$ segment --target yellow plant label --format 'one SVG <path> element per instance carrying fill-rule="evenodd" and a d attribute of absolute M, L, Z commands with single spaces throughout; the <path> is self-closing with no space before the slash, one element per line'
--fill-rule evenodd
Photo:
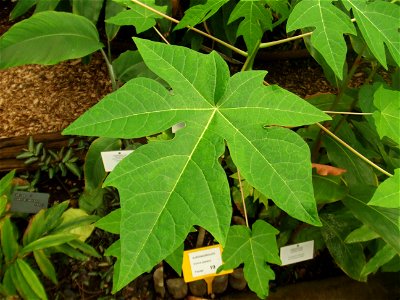
<path fill-rule="evenodd" d="M 185 282 L 189 282 L 198 280 L 211 278 L 217 276 L 228 274 L 233 272 L 233 270 L 226 270 L 216 273 L 217 269 L 223 264 L 222 259 L 222 249 L 221 245 L 214 245 L 212 246 L 199 248 L 191 250 L 184 251 L 183 262 L 182 268 Z"/>

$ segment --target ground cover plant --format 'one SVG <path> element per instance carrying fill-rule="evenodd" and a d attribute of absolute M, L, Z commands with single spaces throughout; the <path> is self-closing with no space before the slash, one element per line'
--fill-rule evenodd
<path fill-rule="evenodd" d="M 51 64 L 101 51 L 108 65 L 114 91 L 64 130 L 64 134 L 101 137 L 92 148 L 93 159 L 85 165 L 86 203 L 102 195 L 101 187 L 110 186 L 118 189 L 121 207 L 97 222 L 98 227 L 121 236 L 105 253 L 117 258 L 114 268 L 113 292 L 117 292 L 142 273 L 149 271 L 162 260 L 166 260 L 179 274 L 184 240 L 193 227 L 209 232 L 224 248 L 224 268 L 234 268 L 244 263 L 244 272 L 250 288 L 261 298 L 267 297 L 274 273 L 268 264 L 280 264 L 278 245 L 314 239 L 318 250 L 327 247 L 335 261 L 346 274 L 357 280 L 366 281 L 369 274 L 379 271 L 400 271 L 399 216 L 400 71 L 399 1 L 327 0 L 193 1 L 186 7 L 167 2 L 117 0 L 104 5 L 107 50 L 102 43 L 94 19 L 74 8 L 81 1 L 72 1 L 72 12 L 50 11 L 38 12 L 15 25 L 0 38 L 0 69 L 30 63 Z M 328 81 L 337 88 L 337 94 L 320 94 L 305 100 L 276 85 L 269 85 L 266 71 L 254 70 L 259 52 L 274 46 L 290 45 L 302 39 L 312 57 L 322 66 Z M 98 168 L 100 150 L 120 147 L 121 139 L 150 137 L 108 175 Z M 110 46 L 120 26 L 133 26 L 138 34 L 132 39 L 137 51 L 128 50 L 114 60 Z M 368 78 L 359 89 L 349 88 L 350 81 L 362 64 L 367 65 Z M 243 215 L 247 225 L 231 225 L 232 199 Z M 377 73 L 381 67 L 392 77 L 385 81 Z M 183 121 L 185 126 L 174 134 L 170 128 Z M 275 38 L 282 29 L 286 32 L 283 39 Z"/>

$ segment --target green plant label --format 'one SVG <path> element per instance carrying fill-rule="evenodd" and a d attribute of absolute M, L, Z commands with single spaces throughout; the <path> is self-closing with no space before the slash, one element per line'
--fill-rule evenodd
<path fill-rule="evenodd" d="M 282 266 L 307 260 L 312 259 L 314 256 L 314 240 L 313 240 L 305 242 L 291 245 L 289 245 L 281 248 L 280 251 L 280 258 L 282 262 Z"/>
<path fill-rule="evenodd" d="M 30 213 L 36 213 L 43 209 L 48 207 L 49 193 L 26 192 L 22 191 L 15 191 L 12 196 L 11 211 L 15 212 Z"/>
<path fill-rule="evenodd" d="M 106 172 L 110 172 L 115 168 L 117 164 L 134 151 L 135 150 L 121 150 L 117 151 L 109 151 L 101 152 L 101 156 L 103 161 L 104 168 Z"/>

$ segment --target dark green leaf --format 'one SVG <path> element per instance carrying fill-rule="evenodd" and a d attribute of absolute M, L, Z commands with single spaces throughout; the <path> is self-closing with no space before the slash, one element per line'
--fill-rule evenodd
<path fill-rule="evenodd" d="M 350 190 L 350 194 L 344 199 L 342 200 L 346 207 L 360 220 L 366 225 L 377 233 L 400 254 L 400 245 L 399 241 L 400 231 L 400 208 L 387 208 L 374 206 L 366 204 L 371 198 L 376 188 L 365 186 L 356 186 Z"/>
<path fill-rule="evenodd" d="M 37 0 L 19 0 L 13 9 L 10 14 L 10 20 L 13 20 L 23 15 L 24 14 L 37 3 Z"/>
<path fill-rule="evenodd" d="M 331 203 L 343 199 L 347 193 L 348 189 L 347 188 L 340 177 L 336 176 L 322 176 L 314 174 L 313 175 L 314 196 L 318 204 Z"/>
<path fill-rule="evenodd" d="M 49 11 L 37 13 L 37 14 L 12 26 L 5 34 L 0 37 L 0 69 L 27 64 L 55 64 L 64 60 L 82 57 L 102 48 L 96 28 L 90 21 L 83 17 L 69 13 Z"/>
<path fill-rule="evenodd" d="M 321 232 L 330 253 L 339 267 L 349 276 L 354 279 L 360 281 L 366 281 L 366 277 L 361 274 L 362 270 L 366 263 L 362 245 L 359 243 L 349 244 L 345 242 L 345 239 L 355 226 L 359 226 L 359 223 L 349 213 L 337 212 L 339 213 L 321 214 L 320 216 L 323 226 Z"/>
<path fill-rule="evenodd" d="M 362 271 L 363 276 L 367 276 L 371 273 L 374 273 L 382 266 L 387 263 L 396 256 L 396 250 L 391 247 L 391 246 L 387 244 L 382 249 L 378 250 L 376 254 L 370 259 L 364 267 Z"/>
<path fill-rule="evenodd" d="M 96 24 L 100 14 L 103 4 L 104 0 L 90 0 L 90 4 L 88 4 L 87 0 L 72 0 L 72 10 L 74 14 L 80 15 L 85 17 L 91 21 L 95 24 Z"/>

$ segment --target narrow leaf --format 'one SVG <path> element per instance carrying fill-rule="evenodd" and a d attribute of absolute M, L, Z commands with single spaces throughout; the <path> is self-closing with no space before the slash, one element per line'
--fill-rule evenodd
<path fill-rule="evenodd" d="M 5 34 L 0 37 L 0 69 L 27 64 L 55 64 L 64 60 L 82 57 L 102 48 L 96 28 L 90 21 L 83 17 L 69 13 L 49 11 L 37 13 L 37 14 L 12 26 Z"/>
<path fill-rule="evenodd" d="M 6 263 L 10 263 L 11 262 L 15 259 L 18 254 L 19 250 L 19 246 L 17 241 L 17 237 L 15 233 L 17 232 L 12 222 L 11 221 L 9 216 L 6 216 L 4 221 L 1 227 L 0 226 L 1 231 L 0 233 L 2 252 L 4 256 Z"/>
<path fill-rule="evenodd" d="M 13 283 L 18 292 L 23 298 L 28 299 L 36 299 L 40 298 L 38 296 L 31 287 L 23 275 L 17 264 L 17 262 L 15 262 L 9 266 L 8 269 L 10 272 Z"/>
<path fill-rule="evenodd" d="M 34 250 L 33 253 L 34 257 L 39 268 L 44 275 L 45 276 L 51 280 L 54 284 L 58 284 L 56 273 L 55 269 L 52 263 L 43 250 Z"/>
<path fill-rule="evenodd" d="M 275 275 L 271 268 L 265 262 L 277 264 L 281 264 L 278 248 L 276 241 L 276 235 L 280 232 L 264 221 L 258 220 L 253 225 L 251 230 L 244 226 L 235 225 L 231 227 L 228 236 L 226 245 L 223 252 L 222 257 L 224 262 L 223 269 L 229 269 L 238 267 L 242 263 L 244 263 L 244 274 L 250 289 L 258 294 L 256 295 L 263 299 L 269 294 L 269 280 L 275 279 Z"/>
<path fill-rule="evenodd" d="M 31 288 L 37 296 L 38 298 L 43 299 L 47 299 L 47 296 L 43 286 L 36 274 L 31 268 L 27 262 L 26 262 L 22 259 L 17 259 L 16 261 L 18 268 L 20 271 L 25 280 L 29 284 Z"/>
<path fill-rule="evenodd" d="M 375 239 L 379 237 L 379 234 L 372 230 L 367 226 L 366 225 L 362 225 L 362 226 L 354 230 L 346 237 L 345 242 L 348 243 L 355 243 L 369 241 Z"/>
<path fill-rule="evenodd" d="M 25 254 L 33 251 L 52 247 L 65 243 L 77 238 L 78 237 L 74 234 L 66 233 L 59 233 L 61 234 L 56 234 L 43 237 L 34 241 L 27 245 L 21 250 L 21 254 Z"/>
<path fill-rule="evenodd" d="M 13 9 L 10 14 L 10 20 L 13 20 L 19 17 L 28 12 L 28 10 L 34 6 L 39 1 L 35 0 L 19 0 Z"/>
<path fill-rule="evenodd" d="M 367 263 L 364 267 L 362 271 L 363 276 L 368 276 L 369 274 L 374 273 L 382 266 L 391 260 L 396 256 L 396 251 L 389 245 L 387 244 L 384 246 L 379 250 L 377 252 Z"/>

